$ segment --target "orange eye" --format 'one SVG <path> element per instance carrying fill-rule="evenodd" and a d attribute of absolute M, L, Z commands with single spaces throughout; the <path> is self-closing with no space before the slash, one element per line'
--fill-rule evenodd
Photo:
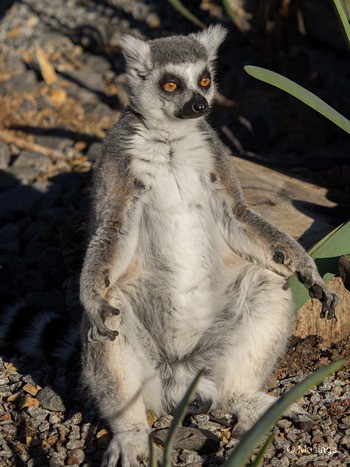
<path fill-rule="evenodd" d="M 211 81 L 210 77 L 208 76 L 204 77 L 203 77 L 200 82 L 200 86 L 204 87 L 208 87 L 210 85 Z"/>
<path fill-rule="evenodd" d="M 174 82 L 168 81 L 170 82 L 166 82 L 163 86 L 165 90 L 169 92 L 173 92 L 176 91 L 177 87 L 178 87 L 176 83 Z"/>

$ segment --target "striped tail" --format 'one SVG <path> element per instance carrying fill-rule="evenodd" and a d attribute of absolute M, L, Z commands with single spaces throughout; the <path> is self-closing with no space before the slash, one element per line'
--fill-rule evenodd
<path fill-rule="evenodd" d="M 52 362 L 56 361 L 67 364 L 74 364 L 80 351 L 79 321 L 75 319 L 71 319 L 67 313 L 60 313 L 56 311 L 44 311 L 37 308 L 36 306 L 25 300 L 22 300 L 10 305 L 5 306 L 0 314 L 0 348 L 7 348 L 32 358 L 37 358 Z"/>

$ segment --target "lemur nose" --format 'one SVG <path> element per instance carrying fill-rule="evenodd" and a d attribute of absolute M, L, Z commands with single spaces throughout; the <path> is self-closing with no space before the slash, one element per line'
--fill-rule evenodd
<path fill-rule="evenodd" d="M 206 111 L 208 107 L 208 105 L 207 101 L 203 98 L 203 100 L 195 100 L 193 103 L 192 107 L 195 112 L 202 113 Z"/>

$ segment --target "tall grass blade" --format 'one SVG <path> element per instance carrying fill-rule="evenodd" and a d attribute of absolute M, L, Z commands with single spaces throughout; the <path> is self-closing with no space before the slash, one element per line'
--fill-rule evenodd
<path fill-rule="evenodd" d="M 155 448 L 153 442 L 151 434 L 149 437 L 149 467 L 157 467 L 157 461 L 156 457 Z"/>
<path fill-rule="evenodd" d="M 176 410 L 168 435 L 165 446 L 166 446 L 164 456 L 164 467 L 171 467 L 171 456 L 172 448 L 176 435 L 181 424 L 185 416 L 188 409 L 190 403 L 195 393 L 197 386 L 199 380 L 203 372 L 202 369 L 195 378 L 186 392 L 184 397 Z"/>
<path fill-rule="evenodd" d="M 256 66 L 245 66 L 244 70 L 249 74 L 257 79 L 272 85 L 292 95 L 323 115 L 345 131 L 350 134 L 350 121 L 314 94 L 287 78 L 275 72 Z"/>
<path fill-rule="evenodd" d="M 168 0 L 169 3 L 186 18 L 193 23 L 203 29 L 207 26 L 202 22 L 185 7 L 180 0 Z"/>
<path fill-rule="evenodd" d="M 232 8 L 230 4 L 229 0 L 222 0 L 222 3 L 227 14 L 230 18 L 233 23 L 234 23 L 238 22 L 239 18 L 239 17 L 237 14 Z"/>
<path fill-rule="evenodd" d="M 233 452 L 229 459 L 224 465 L 224 467 L 241 467 L 246 465 L 254 450 L 262 441 L 267 432 L 271 430 L 275 424 L 290 405 L 300 398 L 306 392 L 312 387 L 321 383 L 324 378 L 337 371 L 344 365 L 345 360 L 339 360 L 317 370 L 301 382 L 283 394 L 243 437 L 237 447 Z"/>
<path fill-rule="evenodd" d="M 271 434 L 268 438 L 263 446 L 257 455 L 254 461 L 251 465 L 250 467 L 259 467 L 262 465 L 263 461 L 265 455 L 267 450 L 272 443 L 274 439 L 274 433 L 271 433 Z"/>
<path fill-rule="evenodd" d="M 350 48 L 350 26 L 348 18 L 342 2 L 341 0 L 333 0 L 333 3 L 335 8 L 343 30 L 348 47 Z"/>

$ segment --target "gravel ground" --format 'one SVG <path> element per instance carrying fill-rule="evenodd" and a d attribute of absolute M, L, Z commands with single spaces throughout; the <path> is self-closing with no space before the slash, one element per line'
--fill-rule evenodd
<path fill-rule="evenodd" d="M 84 247 L 84 227 L 88 203 L 87 189 L 91 170 L 98 159 L 104 134 L 117 119 L 127 103 L 126 83 L 119 46 L 120 34 L 130 32 L 140 38 L 193 29 L 164 2 L 114 0 L 109 2 L 86 0 L 4 2 L 0 36 L 0 308 L 21 296 L 30 300 L 34 308 L 43 309 L 48 305 L 74 323 L 79 321 L 80 309 L 77 294 L 77 283 Z M 222 83 L 213 122 L 231 147 L 245 156 L 275 165 L 329 186 L 331 198 L 341 201 L 349 190 L 348 142 L 338 130 L 271 90 L 265 93 L 241 73 L 242 66 L 249 62 L 259 64 L 263 61 L 255 47 L 260 35 L 244 37 L 232 28 L 230 38 L 223 50 L 219 77 Z M 75 465 L 98 466 L 109 439 L 108 429 L 80 390 L 75 362 L 68 369 L 53 362 L 39 362 L 6 349 L 0 361 L 0 465 L 52 466 Z M 275 429 L 275 438 L 266 455 L 265 465 L 278 466 L 299 465 L 334 466 L 350 464 L 350 365 L 304 396 L 302 404 L 315 421 L 313 426 L 295 426 L 289 419 L 282 419 Z M 176 465 L 220 465 L 238 442 L 231 435 L 233 420 L 221 412 L 193 414 L 186 417 L 173 460 Z M 316 41 L 310 50 L 294 45 L 294 64 L 287 55 L 281 58 L 282 68 L 304 70 L 306 82 L 340 110 L 350 114 L 350 101 L 347 90 L 350 74 L 341 46 L 329 44 L 324 48 Z M 322 342 L 311 337 L 304 340 L 293 338 L 286 354 L 268 385 L 269 391 L 278 396 L 316 368 L 349 353 L 349 338 L 328 349 L 322 349 Z M 149 424 L 155 428 L 155 441 L 161 445 L 171 418 L 149 414 Z M 202 2 L 201 20 L 226 20 L 215 2 Z M 58 77 L 49 85 L 37 60 L 41 48 Z M 344 216 L 341 207 L 334 214 L 335 223 L 340 222 Z"/>

